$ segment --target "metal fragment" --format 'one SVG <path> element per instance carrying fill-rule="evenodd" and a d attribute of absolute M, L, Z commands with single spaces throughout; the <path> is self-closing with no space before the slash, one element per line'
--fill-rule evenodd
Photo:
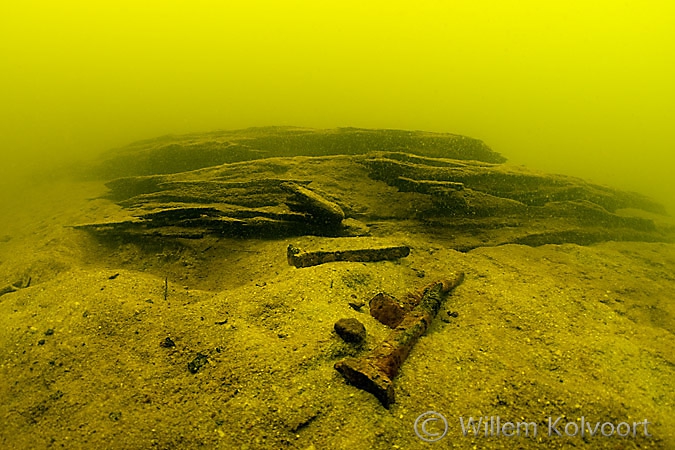
<path fill-rule="evenodd" d="M 420 302 L 417 306 L 406 315 L 394 331 L 380 344 L 365 356 L 358 358 L 347 358 L 335 364 L 335 368 L 353 385 L 369 392 L 376 396 L 386 409 L 395 402 L 395 395 L 393 380 L 399 372 L 401 366 L 418 340 L 426 331 L 441 307 L 444 300 L 448 293 L 463 282 L 465 274 L 461 273 L 449 280 L 443 280 L 432 284 L 425 290 Z"/>

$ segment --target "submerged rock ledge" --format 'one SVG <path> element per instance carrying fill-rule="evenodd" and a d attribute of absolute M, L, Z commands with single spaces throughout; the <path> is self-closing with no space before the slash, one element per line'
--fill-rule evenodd
<path fill-rule="evenodd" d="M 198 239 L 208 235 L 250 238 L 275 238 L 307 235 L 332 236 L 384 236 L 391 232 L 432 233 L 456 250 L 465 251 L 478 247 L 515 243 L 530 245 L 574 243 L 584 245 L 605 241 L 672 242 L 674 229 L 656 223 L 653 218 L 666 213 L 663 207 L 645 196 L 590 183 L 578 178 L 540 172 L 504 163 L 505 159 L 478 140 L 456 135 L 413 131 L 353 129 L 321 130 L 275 127 L 168 137 L 136 143 L 107 155 L 94 172 L 122 175 L 107 182 L 108 198 L 121 206 L 120 216 L 101 222 L 77 225 L 100 235 L 128 238 L 181 238 Z"/>
<path fill-rule="evenodd" d="M 423 156 L 468 159 L 497 163 L 506 162 L 505 158 L 479 140 L 455 134 L 383 129 L 342 128 L 322 130 L 287 126 L 283 127 L 260 127 L 229 131 L 218 131 L 180 135 L 170 135 L 136 142 L 122 148 L 111 150 L 92 168 L 95 174 L 105 179 L 129 176 L 175 173 L 228 163 L 256 160 L 272 157 L 297 156 L 355 155 L 378 151 L 401 151 Z"/>

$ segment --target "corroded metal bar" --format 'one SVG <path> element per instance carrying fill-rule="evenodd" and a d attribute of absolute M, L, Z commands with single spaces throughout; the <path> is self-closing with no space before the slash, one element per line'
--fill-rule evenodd
<path fill-rule="evenodd" d="M 465 274 L 461 273 L 452 279 L 439 281 L 429 286 L 425 291 L 420 302 L 414 309 L 410 311 L 392 333 L 379 345 L 369 353 L 359 358 L 347 358 L 335 364 L 335 368 L 352 384 L 375 395 L 386 408 L 395 402 L 395 394 L 393 381 L 414 345 L 426 331 L 442 305 L 445 298 L 450 291 L 462 283 Z"/>
<path fill-rule="evenodd" d="M 299 268 L 314 266 L 329 262 L 341 261 L 358 262 L 369 262 L 398 259 L 408 256 L 411 249 L 407 246 L 398 246 L 349 250 L 327 251 L 303 251 L 293 245 L 289 245 L 287 249 L 287 257 L 289 264 Z"/>

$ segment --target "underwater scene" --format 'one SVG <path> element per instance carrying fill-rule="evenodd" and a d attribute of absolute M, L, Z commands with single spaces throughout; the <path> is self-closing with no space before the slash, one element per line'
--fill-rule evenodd
<path fill-rule="evenodd" d="M 0 448 L 15 449 L 625 449 L 675 449 L 675 195 L 672 115 L 675 8 L 666 2 L 455 2 L 295 2 L 118 2 L 114 5 L 34 1 L 9 5 L 0 22 L 4 86 L 0 153 Z"/>

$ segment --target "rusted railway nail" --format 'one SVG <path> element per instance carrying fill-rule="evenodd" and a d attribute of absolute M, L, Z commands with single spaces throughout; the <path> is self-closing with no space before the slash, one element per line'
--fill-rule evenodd
<path fill-rule="evenodd" d="M 359 358 L 347 358 L 335 364 L 335 368 L 352 384 L 375 395 L 386 408 L 395 402 L 395 395 L 393 380 L 399 372 L 401 366 L 409 354 L 413 346 L 426 331 L 441 307 L 445 298 L 450 291 L 461 284 L 464 279 L 464 273 L 460 273 L 451 279 L 439 281 L 430 285 L 426 288 L 418 305 L 408 313 L 396 328 L 385 340 L 369 353 Z"/>

